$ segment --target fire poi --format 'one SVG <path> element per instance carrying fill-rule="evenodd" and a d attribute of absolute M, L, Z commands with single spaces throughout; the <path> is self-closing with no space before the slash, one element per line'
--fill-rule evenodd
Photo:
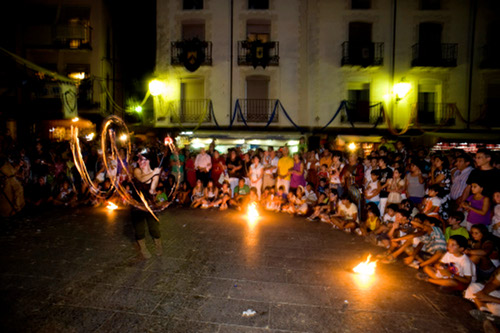
<path fill-rule="evenodd" d="M 95 197 L 102 198 L 108 197 L 111 192 L 116 191 L 123 201 L 136 208 L 148 212 L 157 220 L 155 213 L 163 210 L 170 205 L 157 205 L 148 201 L 132 182 L 132 189 L 138 196 L 137 200 L 127 191 L 118 179 L 117 172 L 110 172 L 110 161 L 115 161 L 117 165 L 121 168 L 128 179 L 132 179 L 133 176 L 127 166 L 132 159 L 131 136 L 125 123 L 121 118 L 113 115 L 105 119 L 103 123 L 101 135 L 101 149 L 104 166 L 112 184 L 111 188 L 105 192 L 101 191 L 92 180 L 86 168 L 82 153 L 79 137 L 78 127 L 71 127 L 71 148 L 75 165 L 82 178 L 82 181 L 87 185 L 91 192 Z M 168 136 L 164 141 L 165 149 L 170 149 L 171 154 L 178 155 L 178 154 L 172 139 Z M 180 186 L 178 180 L 167 197 L 173 198 L 172 193 Z M 126 155 L 124 159 L 119 158 L 119 149 L 124 149 Z M 108 209 L 112 210 L 118 208 L 115 204 L 108 201 Z M 163 150 L 162 162 L 166 154 Z M 120 139 L 116 141 L 117 133 Z M 114 209 L 112 205 L 116 206 Z"/>
<path fill-rule="evenodd" d="M 362 262 L 352 269 L 355 273 L 363 275 L 370 276 L 375 274 L 376 264 L 377 264 L 377 260 L 373 261 L 370 261 L 371 257 L 371 254 L 369 254 L 366 261 Z"/>

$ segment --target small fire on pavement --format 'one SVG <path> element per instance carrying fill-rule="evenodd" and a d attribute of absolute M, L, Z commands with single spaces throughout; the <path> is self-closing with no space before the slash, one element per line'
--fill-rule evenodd
<path fill-rule="evenodd" d="M 109 210 L 112 211 L 117 209 L 118 207 L 117 205 L 110 201 L 108 201 L 108 205 L 105 207 Z"/>
<path fill-rule="evenodd" d="M 369 254 L 366 261 L 362 262 L 352 269 L 355 273 L 367 276 L 371 276 L 375 274 L 376 264 L 377 264 L 377 260 L 373 261 L 370 261 L 371 257 L 371 254 Z"/>

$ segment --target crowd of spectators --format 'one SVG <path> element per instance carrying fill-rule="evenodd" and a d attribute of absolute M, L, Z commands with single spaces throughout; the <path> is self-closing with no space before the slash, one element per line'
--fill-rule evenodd
<path fill-rule="evenodd" d="M 249 203 L 256 202 L 263 210 L 303 217 L 308 223 L 327 223 L 333 229 L 356 235 L 386 249 L 379 259 L 383 264 L 390 264 L 402 259 L 403 263 L 418 270 L 417 277 L 452 291 L 463 291 L 465 296 L 476 303 L 478 309 L 470 313 L 480 319 L 500 317 L 500 265 L 498 238 L 500 234 L 500 166 L 493 151 L 482 149 L 473 154 L 457 149 L 441 152 L 429 152 L 425 147 L 411 148 L 399 140 L 394 145 L 383 138 L 367 156 L 361 151 L 339 151 L 327 146 L 309 150 L 303 138 L 296 153 L 290 154 L 289 147 L 265 147 L 244 151 L 239 147 L 233 147 L 223 154 L 217 151 L 214 144 L 195 152 L 187 147 L 165 157 L 165 150 L 159 142 L 149 146 L 157 155 L 161 170 L 160 179 L 153 198 L 157 203 L 212 210 L 245 209 Z M 103 155 L 98 146 L 87 144 L 83 147 L 86 167 L 91 178 L 106 196 L 98 198 L 92 195 L 76 169 L 68 142 L 47 144 L 37 141 L 32 149 L 15 148 L 12 141 L 2 140 L 2 182 L 4 217 L 23 209 L 24 203 L 32 209 L 43 209 L 54 206 L 101 205 L 108 201 L 126 205 L 112 189 L 112 178 L 122 182 L 130 191 L 129 176 L 137 163 L 136 158 L 126 160 L 123 148 L 116 160 L 108 160 L 109 169 L 104 168 Z M 20 187 L 16 189 L 24 199 L 19 201 L 14 194 L 6 193 L 8 180 L 15 178 Z"/>

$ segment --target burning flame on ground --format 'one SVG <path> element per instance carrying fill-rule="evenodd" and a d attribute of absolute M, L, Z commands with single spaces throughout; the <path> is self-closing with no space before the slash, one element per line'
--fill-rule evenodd
<path fill-rule="evenodd" d="M 360 264 L 353 268 L 353 271 L 358 274 L 372 276 L 370 275 L 374 275 L 376 267 L 377 261 L 370 261 L 371 257 L 371 254 L 369 254 L 366 261 L 365 262 L 361 262 Z"/>
<path fill-rule="evenodd" d="M 112 211 L 118 208 L 118 206 L 112 202 L 110 201 L 108 201 L 108 205 L 105 207 L 109 210 Z"/>
<path fill-rule="evenodd" d="M 257 209 L 256 204 L 254 201 L 253 203 L 249 204 L 247 214 L 247 219 L 250 224 L 255 224 L 260 217 L 260 216 Z"/>

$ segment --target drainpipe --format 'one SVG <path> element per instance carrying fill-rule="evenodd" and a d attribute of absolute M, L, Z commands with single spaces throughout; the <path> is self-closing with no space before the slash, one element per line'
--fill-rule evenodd
<path fill-rule="evenodd" d="M 396 29 L 397 7 L 397 0 L 393 0 L 393 26 L 392 47 L 392 54 L 391 75 L 391 84 L 390 88 L 392 92 L 392 90 L 394 86 L 395 70 L 395 66 L 396 46 Z M 393 122 L 395 119 L 395 110 L 394 99 L 391 95 L 391 110 Z"/>
<path fill-rule="evenodd" d="M 470 43 L 469 47 L 470 47 L 469 53 L 470 51 L 469 59 L 470 57 L 469 66 L 469 73 L 468 94 L 468 105 L 467 126 L 467 130 L 471 129 L 470 128 L 471 115 L 472 101 L 472 86 L 473 76 L 474 60 L 475 38 L 476 21 L 477 11 L 477 0 L 471 0 L 471 8 L 470 12 L 471 17 L 470 20 L 471 24 L 469 29 Z"/>
<path fill-rule="evenodd" d="M 229 98 L 229 117 L 230 115 L 229 121 L 231 121 L 232 109 L 233 87 L 233 52 L 234 48 L 233 43 L 233 16 L 234 0 L 231 0 L 230 13 L 230 83 L 229 87 L 230 91 Z"/>

